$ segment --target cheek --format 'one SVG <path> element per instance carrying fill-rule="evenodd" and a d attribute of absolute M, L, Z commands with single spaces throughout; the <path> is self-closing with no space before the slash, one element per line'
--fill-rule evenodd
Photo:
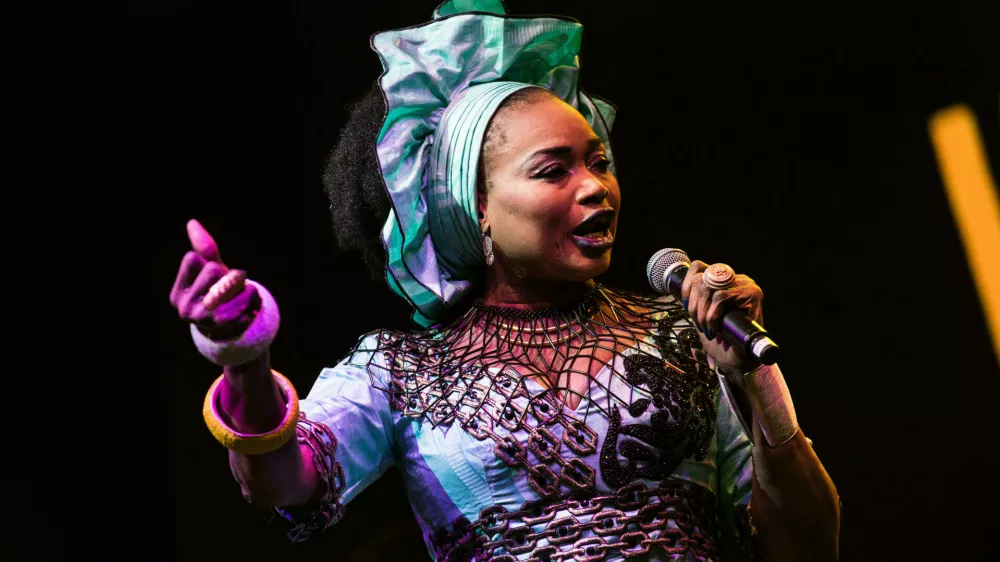
<path fill-rule="evenodd" d="M 612 228 L 616 231 L 619 225 L 620 212 L 622 199 L 620 190 L 616 180 L 612 177 L 605 184 L 609 191 L 608 197 L 607 198 L 608 204 L 618 210 L 616 214 L 615 221 Z"/>
<path fill-rule="evenodd" d="M 537 194 L 537 190 L 524 189 L 503 198 L 498 198 L 496 202 L 501 211 L 498 226 L 505 230 L 501 237 L 510 246 L 515 246 L 519 254 L 537 254 L 550 255 L 564 247 L 568 241 L 567 234 L 569 228 L 568 219 L 570 207 L 559 192 L 542 196 Z"/>
<path fill-rule="evenodd" d="M 612 206 L 617 208 L 620 207 L 622 197 L 621 196 L 621 191 L 616 179 L 612 175 L 606 183 L 606 185 L 609 191 L 608 199 Z"/>

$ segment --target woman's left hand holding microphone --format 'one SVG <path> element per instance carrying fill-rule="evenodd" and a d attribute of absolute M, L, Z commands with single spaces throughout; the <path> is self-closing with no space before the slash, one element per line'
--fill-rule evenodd
<path fill-rule="evenodd" d="M 747 318 L 763 326 L 763 314 L 762 310 L 763 292 L 753 279 L 743 274 L 736 274 L 730 266 L 723 264 L 710 265 L 696 259 L 691 264 L 683 282 L 681 292 L 682 302 L 696 327 L 705 350 L 714 365 L 726 374 L 735 375 L 751 371 L 761 364 L 759 360 L 738 347 L 730 344 L 722 337 L 722 318 L 733 310 L 741 310 Z"/>

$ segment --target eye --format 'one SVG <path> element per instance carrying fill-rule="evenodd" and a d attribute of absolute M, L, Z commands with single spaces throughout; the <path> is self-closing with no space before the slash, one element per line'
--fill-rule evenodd
<path fill-rule="evenodd" d="M 550 180 L 556 180 L 562 178 L 567 172 L 563 166 L 558 165 L 556 166 L 548 167 L 537 173 L 533 177 L 537 179 Z"/>
<path fill-rule="evenodd" d="M 601 154 L 591 163 L 591 167 L 603 173 L 609 172 L 608 171 L 612 162 L 609 160 L 605 154 Z"/>

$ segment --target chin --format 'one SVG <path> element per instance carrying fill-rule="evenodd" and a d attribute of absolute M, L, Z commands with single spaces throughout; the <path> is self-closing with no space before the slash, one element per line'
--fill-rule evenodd
<path fill-rule="evenodd" d="M 573 274 L 574 279 L 581 281 L 590 280 L 603 274 L 609 269 L 611 261 L 611 250 L 609 249 L 601 257 L 589 257 L 583 256 L 575 263 L 570 268 Z"/>

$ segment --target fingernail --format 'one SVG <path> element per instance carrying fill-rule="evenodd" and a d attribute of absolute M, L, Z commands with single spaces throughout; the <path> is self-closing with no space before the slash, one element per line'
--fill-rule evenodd
<path fill-rule="evenodd" d="M 710 340 L 714 339 L 714 336 L 712 331 L 710 328 L 706 328 L 705 332 L 706 337 Z"/>
<path fill-rule="evenodd" d="M 682 300 L 682 303 L 685 310 L 688 308 L 688 303 L 689 299 L 686 298 Z"/>

